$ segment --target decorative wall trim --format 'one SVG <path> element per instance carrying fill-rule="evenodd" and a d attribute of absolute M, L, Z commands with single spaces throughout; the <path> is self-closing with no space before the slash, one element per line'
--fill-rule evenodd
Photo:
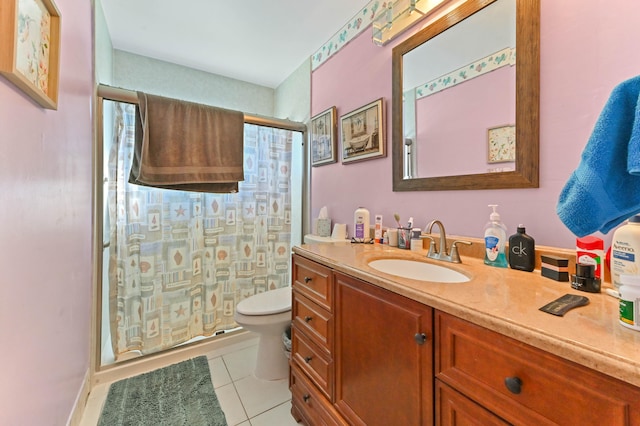
<path fill-rule="evenodd" d="M 477 60 L 468 65 L 436 78 L 422 85 L 416 87 L 416 99 L 427 97 L 443 90 L 493 71 L 502 67 L 515 65 L 516 57 L 516 49 L 507 47 L 486 57 Z"/>
<path fill-rule="evenodd" d="M 372 0 L 359 12 L 328 41 L 311 56 L 312 64 L 312 72 L 316 69 L 372 24 L 381 6 L 385 7 L 386 3 L 379 0 Z"/>

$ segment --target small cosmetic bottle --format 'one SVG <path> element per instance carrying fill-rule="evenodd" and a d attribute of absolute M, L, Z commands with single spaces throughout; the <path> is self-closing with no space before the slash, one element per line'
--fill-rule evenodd
<path fill-rule="evenodd" d="M 423 241 L 420 237 L 421 231 L 419 228 L 413 228 L 411 233 L 410 248 L 413 251 L 419 251 L 423 249 Z"/>

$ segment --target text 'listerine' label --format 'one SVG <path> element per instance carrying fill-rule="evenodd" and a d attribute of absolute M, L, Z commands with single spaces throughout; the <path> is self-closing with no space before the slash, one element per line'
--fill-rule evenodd
<path fill-rule="evenodd" d="M 620 298 L 619 305 L 620 321 L 624 322 L 630 325 L 635 325 L 634 308 L 634 301 L 627 301 Z"/>

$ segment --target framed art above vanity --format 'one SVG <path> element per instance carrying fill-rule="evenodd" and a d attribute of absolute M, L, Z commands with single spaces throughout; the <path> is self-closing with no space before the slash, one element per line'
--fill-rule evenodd
<path fill-rule="evenodd" d="M 318 166 L 337 162 L 337 147 L 336 106 L 332 107 L 311 118 L 311 130 L 310 134 L 311 146 L 311 166 Z"/>
<path fill-rule="evenodd" d="M 386 156 L 384 118 L 384 110 L 383 99 L 381 98 L 340 117 L 341 129 L 342 151 L 342 162 L 347 163 Z"/>

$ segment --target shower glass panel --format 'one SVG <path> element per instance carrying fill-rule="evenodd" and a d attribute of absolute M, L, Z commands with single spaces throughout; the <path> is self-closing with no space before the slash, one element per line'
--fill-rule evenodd
<path fill-rule="evenodd" d="M 103 239 L 101 308 L 100 365 L 106 366 L 143 354 L 170 349 L 167 333 L 177 337 L 178 345 L 201 339 L 203 334 L 214 337 L 219 330 L 210 324 L 222 323 L 220 330 L 233 330 L 237 326 L 228 323 L 237 302 L 254 293 L 288 285 L 290 269 L 290 247 L 301 243 L 305 173 L 304 133 L 245 123 L 245 182 L 241 182 L 238 194 L 208 194 L 143 188 L 116 180 L 125 180 L 129 173 L 114 170 L 114 156 L 118 156 L 118 144 L 127 138 L 130 145 L 133 137 L 134 105 L 104 99 L 102 103 L 103 119 L 102 173 Z M 110 294 L 110 279 L 126 294 L 138 287 L 143 294 L 141 299 L 132 302 L 126 296 Z M 199 276 L 202 284 L 191 289 L 182 288 L 185 276 Z M 115 197 L 118 186 L 132 186 L 133 198 Z M 114 234 L 111 226 L 119 226 L 122 212 L 132 221 Z M 190 236 L 199 229 L 203 236 L 183 240 L 175 236 L 184 234 Z M 173 285 L 180 289 L 164 298 L 160 293 Z M 134 253 L 123 262 L 122 256 L 117 257 L 117 250 Z M 128 153 L 120 153 L 120 162 L 126 164 Z M 157 248 L 147 244 L 153 238 L 157 239 Z M 152 278 L 144 279 L 155 270 L 162 270 Z M 132 278 L 127 278 L 131 268 L 137 268 Z M 236 228 L 239 235 L 231 235 Z"/>

